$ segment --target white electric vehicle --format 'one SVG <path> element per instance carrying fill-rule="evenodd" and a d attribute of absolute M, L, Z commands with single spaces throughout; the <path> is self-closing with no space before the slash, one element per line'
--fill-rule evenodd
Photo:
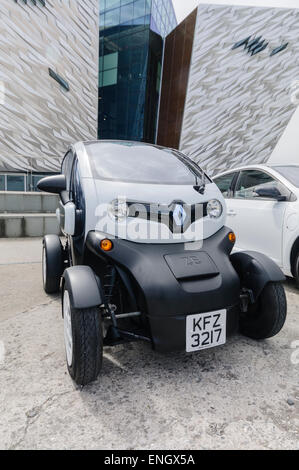
<path fill-rule="evenodd" d="M 101 369 L 103 347 L 137 340 L 148 341 L 156 351 L 164 352 L 181 350 L 194 352 L 224 344 L 228 335 L 236 331 L 255 339 L 274 337 L 283 327 L 286 316 L 286 300 L 283 285 L 284 275 L 277 265 L 261 253 L 247 252 L 231 255 L 236 238 L 231 229 L 225 227 L 226 211 L 223 197 L 218 188 L 195 163 L 178 151 L 141 143 L 113 141 L 75 143 L 68 151 L 63 159 L 61 174 L 42 179 L 38 185 L 40 190 L 60 194 L 60 206 L 57 213 L 65 237 L 62 242 L 58 236 L 48 235 L 43 239 L 43 282 L 45 291 L 50 294 L 61 291 L 67 364 L 71 377 L 79 384 L 84 385 L 96 379 Z"/>
<path fill-rule="evenodd" d="M 253 165 L 240 168 L 222 173 L 214 177 L 214 181 L 218 186 L 226 200 L 227 210 L 227 223 L 235 231 L 237 238 L 235 250 L 256 250 L 268 256 L 282 269 L 286 276 L 291 276 L 295 278 L 298 288 L 299 286 L 299 166 L 291 165 L 277 165 L 273 166 L 261 165 Z"/>

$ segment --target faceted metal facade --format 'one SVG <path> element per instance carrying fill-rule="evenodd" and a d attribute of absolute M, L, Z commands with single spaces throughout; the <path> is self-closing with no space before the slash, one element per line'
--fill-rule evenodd
<path fill-rule="evenodd" d="M 79 140 L 89 140 L 97 137 L 98 83 L 99 0 L 46 0 L 43 7 L 42 2 L 5 0 L 1 0 L 0 5 L 0 171 L 29 171 L 50 172 L 59 169 L 60 161 L 69 144 Z M 70 88 L 68 92 L 49 75 L 49 68 L 65 80 Z"/>
<path fill-rule="evenodd" d="M 201 5 L 198 9 L 188 87 L 180 145 L 180 149 L 190 155 L 212 174 L 216 172 L 245 164 L 266 162 L 287 126 L 298 104 L 293 101 L 291 89 L 299 78 L 299 9 L 262 8 L 227 6 Z M 266 49 L 252 56 L 242 47 L 232 50 L 233 45 L 249 36 L 264 39 L 269 43 Z M 288 42 L 288 47 L 279 53 L 271 57 L 271 51 Z"/>

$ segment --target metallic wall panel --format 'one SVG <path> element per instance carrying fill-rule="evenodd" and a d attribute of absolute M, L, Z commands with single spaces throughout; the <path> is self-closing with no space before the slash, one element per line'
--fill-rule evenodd
<path fill-rule="evenodd" d="M 266 162 L 290 120 L 297 106 L 292 101 L 290 91 L 293 83 L 299 76 L 299 9 L 283 9 L 201 5 L 198 9 L 197 21 L 181 139 L 180 148 L 212 173 L 245 164 Z M 259 54 L 251 56 L 242 48 L 232 50 L 232 45 L 250 35 L 261 35 L 270 43 L 267 49 Z M 288 49 L 270 58 L 270 51 L 285 42 L 289 42 Z"/>
<path fill-rule="evenodd" d="M 166 39 L 165 44 L 162 88 L 161 95 L 159 119 L 159 125 L 157 143 L 160 145 L 175 148 L 179 147 L 181 131 L 185 102 L 192 51 L 197 10 L 194 10 Z"/>
<path fill-rule="evenodd" d="M 46 0 L 46 7 L 28 0 L 27 4 L 20 0 L 17 4 L 12 0 L 1 0 L 0 5 L 0 171 L 56 171 L 59 167 L 59 162 L 69 144 L 75 141 L 97 138 L 98 73 L 99 0 Z M 69 83 L 70 91 L 66 92 L 58 83 L 49 76 L 49 66 Z"/>

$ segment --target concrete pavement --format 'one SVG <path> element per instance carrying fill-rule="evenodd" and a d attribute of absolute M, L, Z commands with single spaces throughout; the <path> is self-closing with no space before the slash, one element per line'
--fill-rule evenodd
<path fill-rule="evenodd" d="M 41 240 L 0 240 L 0 291 L 1 296 L 0 321 L 0 449 L 246 449 L 299 449 L 299 355 L 293 347 L 299 339 L 299 293 L 295 290 L 291 281 L 286 286 L 289 305 L 289 316 L 284 330 L 274 339 L 257 342 L 238 336 L 230 339 L 225 346 L 192 355 L 182 353 L 163 355 L 153 352 L 147 344 L 138 343 L 105 349 L 103 372 L 98 381 L 82 390 L 77 388 L 69 377 L 66 368 L 59 297 L 46 297 L 41 288 Z M 6 353 L 1 363 L 3 345 Z"/>

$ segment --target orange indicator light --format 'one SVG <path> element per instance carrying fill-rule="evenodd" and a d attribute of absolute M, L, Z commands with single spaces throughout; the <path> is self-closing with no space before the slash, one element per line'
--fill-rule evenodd
<path fill-rule="evenodd" d="M 108 252 L 112 250 L 113 249 L 113 245 L 112 241 L 108 239 L 105 239 L 101 241 L 100 245 L 102 250 Z"/>

